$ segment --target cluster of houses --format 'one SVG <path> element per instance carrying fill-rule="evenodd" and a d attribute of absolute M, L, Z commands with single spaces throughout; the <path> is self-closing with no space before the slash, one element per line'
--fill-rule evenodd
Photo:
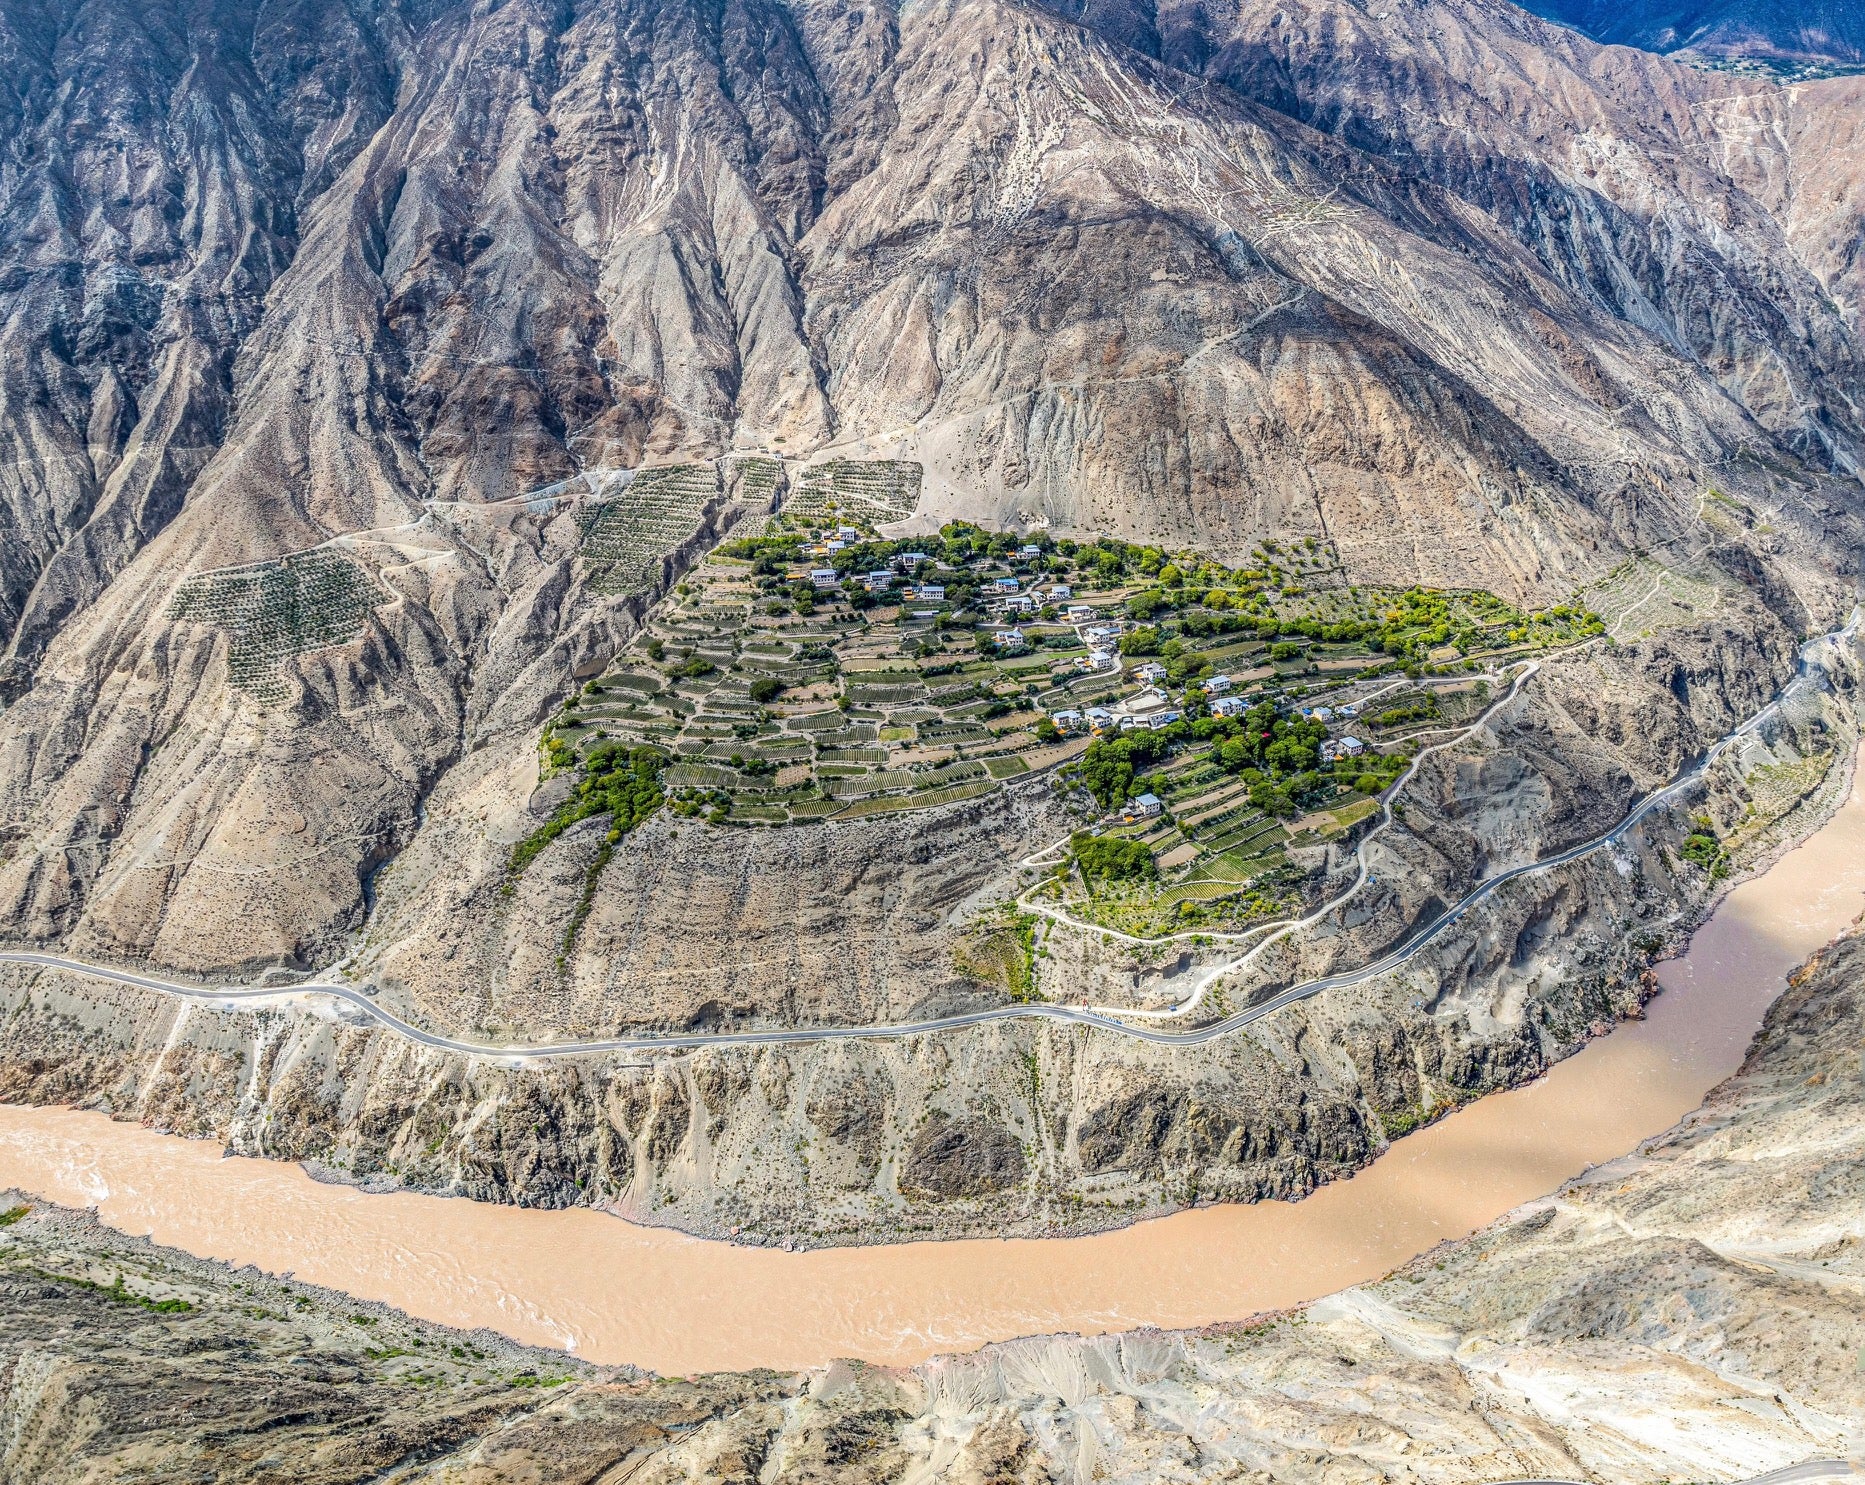
<path fill-rule="evenodd" d="M 1170 705 L 1170 699 L 1163 691 L 1149 687 L 1131 700 L 1119 713 L 1104 706 L 1092 706 L 1082 709 L 1064 709 L 1051 714 L 1050 719 L 1059 731 L 1066 733 L 1087 733 L 1097 736 L 1116 731 L 1121 732 L 1139 729 L 1162 730 L 1182 719 L 1182 712 Z"/>
<path fill-rule="evenodd" d="M 809 545 L 804 548 L 805 555 L 821 557 L 841 551 L 861 539 L 859 529 L 849 526 L 841 526 L 828 533 L 823 540 Z"/>
<path fill-rule="evenodd" d="M 926 553 L 908 552 L 894 557 L 888 567 L 863 574 L 858 579 L 868 593 L 878 593 L 900 589 L 901 598 L 937 603 L 945 600 L 945 586 L 938 583 L 916 583 L 911 580 L 919 569 L 932 561 Z M 841 583 L 841 575 L 832 567 L 817 567 L 810 570 L 810 581 L 817 590 L 835 589 Z M 821 546 L 806 549 L 813 555 L 840 549 L 841 541 L 833 539 Z"/>
<path fill-rule="evenodd" d="M 1014 576 L 1002 576 L 993 581 L 990 609 L 1009 615 L 1032 615 L 1045 606 L 1065 606 L 1073 596 L 1071 585 L 1059 582 L 1033 586 L 1026 592 L 1021 590 L 1021 581 Z M 1083 621 L 1092 617 L 1092 610 L 1083 605 L 1068 606 L 1067 612 L 1071 615 L 1079 612 Z"/>
<path fill-rule="evenodd" d="M 1096 737 L 1139 729 L 1161 730 L 1182 719 L 1182 712 L 1172 706 L 1163 685 L 1168 675 L 1163 665 L 1149 661 L 1137 666 L 1134 675 L 1146 688 L 1118 711 L 1102 706 L 1059 710 L 1050 714 L 1050 722 L 1063 734 L 1088 734 Z M 1234 717 L 1244 715 L 1251 702 L 1234 694 L 1235 682 L 1231 677 L 1218 674 L 1198 684 L 1210 699 L 1210 710 L 1215 716 Z M 1362 756 L 1367 750 L 1366 742 L 1350 734 L 1324 740 L 1319 751 L 1323 762 Z M 1327 724 L 1350 720 L 1358 715 L 1358 708 L 1349 702 L 1333 710 L 1325 706 L 1300 708 L 1302 717 Z"/>

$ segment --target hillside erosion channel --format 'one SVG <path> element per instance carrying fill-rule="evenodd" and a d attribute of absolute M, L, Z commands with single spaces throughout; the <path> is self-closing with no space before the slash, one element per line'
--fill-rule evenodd
<path fill-rule="evenodd" d="M 1090 1237 L 1059 1241 L 956 1241 L 790 1253 L 708 1242 L 582 1210 L 538 1211 L 322 1183 L 273 1160 L 223 1159 L 210 1143 L 181 1140 L 94 1112 L 10 1106 L 0 1110 L 0 1182 L 63 1204 L 92 1207 L 108 1225 L 201 1256 L 282 1273 L 452 1325 L 487 1328 L 601 1361 L 629 1361 L 662 1370 L 815 1365 L 845 1354 L 898 1365 L 1025 1334 L 1195 1326 L 1295 1304 L 1381 1275 L 1442 1240 L 1460 1236 L 1672 1124 L 1736 1066 L 1791 969 L 1857 919 L 1865 905 L 1865 798 L 1852 779 L 1845 805 L 1805 842 L 1727 894 L 1681 956 L 1657 968 L 1663 989 L 1644 1019 L 1596 1041 L 1532 1084 L 1484 1099 L 1401 1141 L 1365 1170 L 1302 1201 L 1208 1207 Z"/>
<path fill-rule="evenodd" d="M 744 974 L 745 1008 L 725 1024 L 589 1025 L 600 998 L 576 980 L 525 1001 L 536 1010 L 505 1041 L 567 1044 L 556 1058 L 491 1050 L 422 983 L 342 984 L 352 1004 L 290 986 L 169 994 L 41 964 L 0 966 L 0 1092 L 9 1102 L 75 1104 L 305 1167 L 322 1180 L 531 1206 L 602 1208 L 639 1222 L 769 1247 L 1094 1233 L 1202 1203 L 1300 1197 L 1373 1161 L 1390 1143 L 1487 1093 L 1525 1083 L 1638 1009 L 1654 988 L 1647 965 L 1680 941 L 1730 872 L 1751 869 L 1832 812 L 1855 736 L 1852 643 L 1815 644 L 1797 676 L 1793 638 L 1759 609 L 1732 623 L 1552 658 L 1451 746 L 1428 755 L 1393 805 L 1400 819 L 1305 850 L 1310 924 L 1273 942 L 1123 942 L 1097 930 L 1020 916 L 1015 902 L 1039 877 L 1017 865 L 1056 837 L 1060 808 L 1041 783 L 910 820 L 907 852 L 854 828 L 751 832 L 650 820 L 623 843 L 635 859 L 688 852 L 660 874 L 779 882 L 797 900 L 742 941 L 724 923 L 698 922 L 662 967 L 697 979 Z M 923 989 L 908 997 L 884 946 L 844 949 L 847 963 L 886 971 L 871 993 L 815 995 L 820 918 L 845 902 L 863 933 L 911 920 Z M 959 969 L 1026 930 L 1034 1002 Z M 1188 1018 L 1121 1018 L 1113 1009 L 1182 1003 L 1207 987 Z M 970 860 L 962 875 L 900 873 L 912 854 Z M 375 1006 L 421 1035 L 475 1047 L 434 1046 L 369 1022 Z M 930 1023 L 925 1034 L 878 1036 L 885 1022 Z M 649 879 L 616 856 L 618 892 Z M 855 848 L 876 853 L 871 869 L 835 862 Z"/>

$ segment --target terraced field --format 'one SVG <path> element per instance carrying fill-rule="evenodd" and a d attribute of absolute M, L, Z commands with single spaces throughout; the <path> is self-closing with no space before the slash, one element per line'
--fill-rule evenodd
<path fill-rule="evenodd" d="M 835 594 L 809 615 L 759 595 L 749 564 L 715 553 L 697 566 L 606 673 L 584 689 L 554 731 L 576 746 L 608 737 L 664 747 L 674 759 L 662 777 L 677 810 L 722 822 L 786 825 L 931 807 L 985 794 L 1082 746 L 1047 747 L 1033 734 L 1022 672 L 943 638 L 932 619 L 896 602 L 860 611 Z"/>
<path fill-rule="evenodd" d="M 1660 560 L 1650 555 L 1628 561 L 1584 591 L 1578 597 L 1602 616 L 1608 633 L 1620 641 L 1632 641 L 1670 629 L 1688 626 L 1714 614 L 1734 581 L 1699 557 L 1687 555 Z"/>
<path fill-rule="evenodd" d="M 1081 876 L 1056 888 L 1084 899 L 1086 912 L 1135 929 L 1238 925 L 1285 909 L 1300 880 L 1287 852 L 1350 833 L 1408 755 L 1409 737 L 1474 715 L 1488 695 L 1484 658 L 1572 642 L 1598 631 L 1596 615 L 1568 608 L 1526 615 L 1485 593 L 1352 587 L 1326 544 L 1254 553 L 1255 568 L 1235 570 L 1122 543 L 1033 542 L 956 523 L 922 543 L 888 540 L 825 495 L 820 524 L 806 525 L 792 499 L 754 539 L 735 538 L 711 553 L 654 610 L 625 653 L 568 704 L 545 738 L 553 757 L 607 739 L 657 747 L 670 758 L 662 779 L 674 810 L 720 823 L 787 825 L 929 807 L 986 794 L 1030 773 L 1066 764 L 1065 793 L 1108 811 L 1112 838 L 1143 843 L 1149 882 L 1116 887 Z M 1114 786 L 1073 767 L 1151 740 Z M 1125 803 L 1150 790 L 1163 801 L 1160 814 L 1122 822 Z M 799 486 L 822 493 L 838 465 L 824 465 Z"/>
<path fill-rule="evenodd" d="M 348 643 L 361 636 L 364 616 L 389 597 L 363 568 L 332 549 L 320 548 L 269 562 L 213 571 L 190 577 L 178 589 L 168 609 L 169 618 L 213 625 L 228 634 L 228 680 L 266 706 L 280 704 L 290 693 L 280 663 L 290 656 Z"/>
<path fill-rule="evenodd" d="M 748 504 L 768 504 L 776 495 L 781 485 L 784 469 L 782 461 L 772 457 L 753 455 L 732 457 L 727 463 L 728 474 L 732 481 L 736 498 Z"/>
<path fill-rule="evenodd" d="M 849 522 L 872 526 L 905 518 L 914 512 L 920 495 L 923 468 L 918 462 L 904 461 L 831 459 L 804 469 L 783 508 L 791 522 L 826 524 Z"/>
<path fill-rule="evenodd" d="M 641 469 L 612 493 L 595 498 L 579 510 L 577 521 L 582 534 L 581 554 L 588 570 L 592 589 L 611 596 L 630 596 L 654 590 L 658 585 L 661 564 L 668 554 L 690 539 L 700 527 L 707 505 L 721 493 L 718 465 L 707 463 L 686 463 Z"/>

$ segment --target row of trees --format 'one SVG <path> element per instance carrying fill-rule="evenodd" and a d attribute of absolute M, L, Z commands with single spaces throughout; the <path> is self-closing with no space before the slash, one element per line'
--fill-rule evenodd
<path fill-rule="evenodd" d="M 1323 766 L 1319 751 L 1328 734 L 1324 724 L 1308 719 L 1281 715 L 1273 703 L 1262 702 L 1237 718 L 1195 714 L 1161 730 L 1141 730 L 1093 740 L 1071 775 L 1105 809 L 1115 809 L 1144 790 L 1143 770 L 1163 762 L 1175 746 L 1209 744 L 1209 756 L 1224 771 L 1238 775 L 1249 785 L 1252 806 L 1284 819 L 1323 799 L 1338 785 L 1371 794 L 1380 792 L 1405 765 L 1403 756 L 1373 753 Z"/>

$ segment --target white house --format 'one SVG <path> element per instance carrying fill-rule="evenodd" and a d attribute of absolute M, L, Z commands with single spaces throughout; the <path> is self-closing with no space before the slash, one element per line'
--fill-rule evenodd
<path fill-rule="evenodd" d="M 1162 813 L 1164 804 L 1153 794 L 1149 792 L 1140 795 L 1127 806 L 1126 816 L 1131 819 L 1143 819 L 1156 817 Z"/>
<path fill-rule="evenodd" d="M 1201 688 L 1207 695 L 1215 696 L 1227 694 L 1234 688 L 1234 681 L 1227 675 L 1216 675 L 1203 682 Z"/>
<path fill-rule="evenodd" d="M 917 591 L 917 597 L 924 601 L 943 602 L 946 596 L 944 586 L 937 584 L 921 584 Z"/>
<path fill-rule="evenodd" d="M 894 574 L 889 570 L 880 570 L 868 573 L 864 579 L 864 585 L 870 593 L 893 586 Z"/>
<path fill-rule="evenodd" d="M 835 568 L 815 568 L 810 571 L 810 579 L 814 587 L 821 589 L 833 588 L 837 585 L 838 577 Z"/>
<path fill-rule="evenodd" d="M 1072 709 L 1065 709 L 1051 714 L 1050 719 L 1052 723 L 1059 731 L 1067 732 L 1079 729 L 1082 724 L 1082 715 L 1080 711 Z"/>
<path fill-rule="evenodd" d="M 1013 593 L 1020 590 L 1020 582 L 1016 577 L 1005 575 L 994 580 L 994 587 L 1001 592 Z"/>
<path fill-rule="evenodd" d="M 1155 714 L 1147 719 L 1147 725 L 1153 730 L 1162 730 L 1181 720 L 1181 713 L 1176 710 L 1166 710 Z"/>
<path fill-rule="evenodd" d="M 1135 673 L 1137 679 L 1143 684 L 1152 685 L 1162 681 L 1166 678 L 1167 672 L 1164 665 L 1153 661 L 1147 661 L 1137 667 Z"/>
<path fill-rule="evenodd" d="M 1242 697 L 1226 696 L 1214 700 L 1211 705 L 1211 710 L 1214 715 L 1225 717 L 1242 716 L 1247 709 L 1247 703 Z"/>
<path fill-rule="evenodd" d="M 1040 557 L 1041 549 L 1039 545 L 1033 544 L 1026 544 L 1019 548 L 1019 557 L 1026 559 Z"/>
<path fill-rule="evenodd" d="M 1072 598 L 1072 586 L 1065 584 L 1053 584 L 1047 592 L 1047 599 L 1052 602 L 1060 602 Z"/>
<path fill-rule="evenodd" d="M 1324 723 L 1330 722 L 1335 714 L 1328 708 L 1324 706 L 1315 708 L 1313 714 L 1315 720 Z"/>
<path fill-rule="evenodd" d="M 1020 629 L 1014 626 L 996 633 L 993 637 L 995 643 L 1002 648 L 1014 647 L 1025 643 L 1025 637 Z"/>
<path fill-rule="evenodd" d="M 927 554 L 916 552 L 907 552 L 894 557 L 892 564 L 896 569 L 905 572 L 910 572 L 929 561 Z"/>
<path fill-rule="evenodd" d="M 1066 609 L 1065 616 L 1069 623 L 1082 624 L 1091 621 L 1094 616 L 1094 611 L 1090 606 L 1083 604 L 1071 604 Z"/>
<path fill-rule="evenodd" d="M 1113 713 L 1107 709 L 1102 707 L 1088 707 L 1085 712 L 1085 719 L 1091 729 L 1098 731 L 1113 722 Z"/>
<path fill-rule="evenodd" d="M 846 540 L 840 539 L 832 539 L 825 544 L 825 551 L 832 553 L 844 550 L 848 544 Z"/>
<path fill-rule="evenodd" d="M 1360 740 L 1351 736 L 1344 736 L 1339 741 L 1340 751 L 1347 756 L 1358 756 L 1365 752 L 1365 744 Z"/>
<path fill-rule="evenodd" d="M 1037 606 L 1035 600 L 1028 595 L 1017 594 L 1007 597 L 1004 601 L 1004 607 L 1006 611 L 1026 614 L 1033 613 Z"/>

